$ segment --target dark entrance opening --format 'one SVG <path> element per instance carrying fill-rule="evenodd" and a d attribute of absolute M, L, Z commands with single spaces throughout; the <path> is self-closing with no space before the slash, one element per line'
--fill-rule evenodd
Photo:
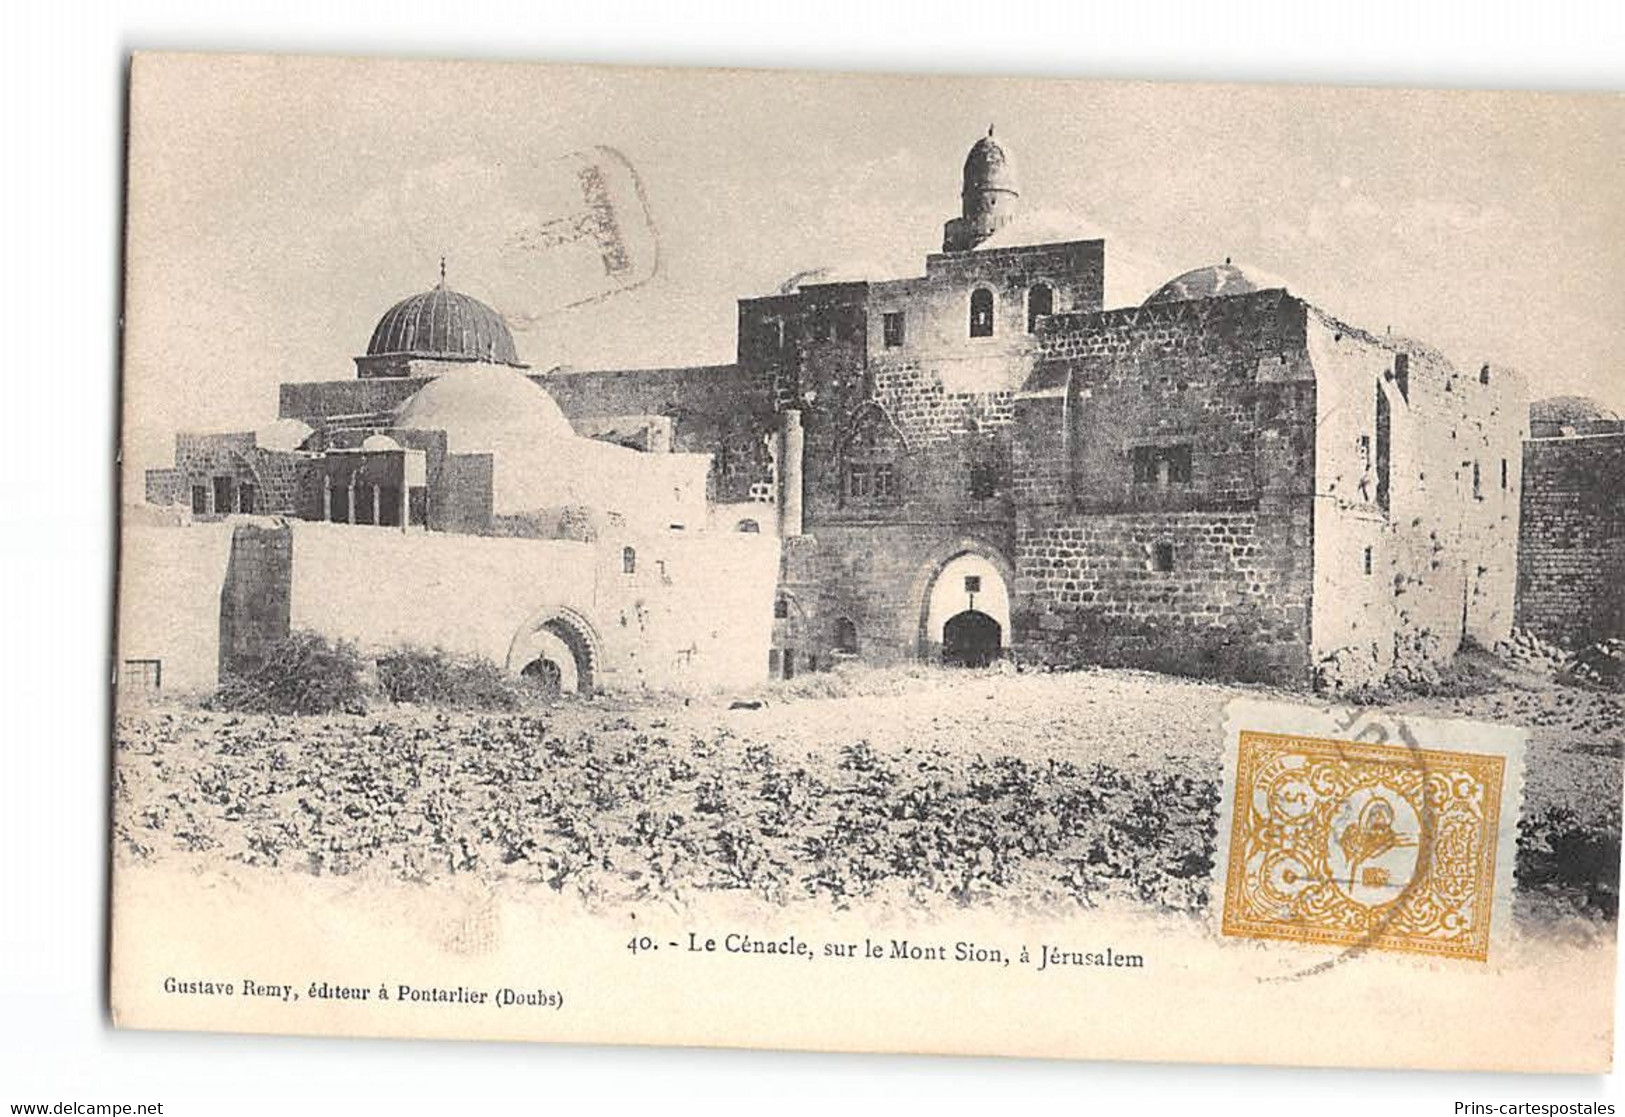
<path fill-rule="evenodd" d="M 562 672 L 558 664 L 549 659 L 538 658 L 524 667 L 521 672 L 521 676 L 550 696 L 556 696 L 560 692 L 562 680 Z"/>
<path fill-rule="evenodd" d="M 942 658 L 944 664 L 953 666 L 984 667 L 995 661 L 999 655 L 1002 633 L 1001 625 L 994 618 L 977 610 L 966 610 L 950 618 L 944 626 Z"/>

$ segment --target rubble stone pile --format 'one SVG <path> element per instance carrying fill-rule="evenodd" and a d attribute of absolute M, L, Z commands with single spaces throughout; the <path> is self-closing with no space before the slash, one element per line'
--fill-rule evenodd
<path fill-rule="evenodd" d="M 1564 674 L 1571 678 L 1596 685 L 1625 690 L 1625 639 L 1612 638 L 1581 648 L 1569 661 L 1564 668 Z"/>
<path fill-rule="evenodd" d="M 1563 669 L 1569 658 L 1569 653 L 1561 647 L 1543 639 L 1528 629 L 1514 628 L 1507 639 L 1497 643 L 1494 649 L 1496 655 L 1510 664 L 1548 674 L 1554 674 Z"/>

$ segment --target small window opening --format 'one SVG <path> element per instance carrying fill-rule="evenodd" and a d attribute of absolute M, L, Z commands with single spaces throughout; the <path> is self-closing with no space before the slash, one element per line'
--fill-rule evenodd
<path fill-rule="evenodd" d="M 747 518 L 739 521 L 736 525 L 735 530 L 740 533 L 755 534 L 760 532 L 760 525 L 758 521 L 754 519 Z"/>
<path fill-rule="evenodd" d="M 630 575 L 636 573 L 637 559 L 636 552 L 634 548 L 630 546 L 623 547 L 622 557 L 623 574 Z"/>
<path fill-rule="evenodd" d="M 1472 492 L 1475 500 L 1482 500 L 1483 496 L 1482 492 L 1480 463 L 1476 460 L 1472 462 Z"/>
<path fill-rule="evenodd" d="M 880 463 L 873 466 L 874 494 L 876 498 L 890 498 L 896 496 L 898 492 L 898 486 L 895 468 L 889 463 Z"/>
<path fill-rule="evenodd" d="M 1500 486 L 1503 491 L 1509 489 L 1509 465 L 1507 457 L 1500 460 Z"/>
<path fill-rule="evenodd" d="M 1400 353 L 1395 355 L 1394 362 L 1394 379 L 1401 396 L 1408 401 L 1409 358 L 1407 353 Z"/>
<path fill-rule="evenodd" d="M 127 659 L 123 662 L 120 680 L 120 684 L 126 691 L 153 692 L 160 690 L 162 665 L 160 659 Z"/>
<path fill-rule="evenodd" d="M 1134 483 L 1139 484 L 1154 484 L 1161 489 L 1173 484 L 1189 484 L 1192 474 L 1191 447 L 1188 443 L 1166 446 L 1143 446 L 1134 448 L 1130 451 Z"/>
<path fill-rule="evenodd" d="M 1035 332 L 1039 318 L 1053 314 L 1053 289 L 1046 284 L 1037 284 L 1029 292 L 1028 303 L 1027 329 L 1029 333 Z"/>
<path fill-rule="evenodd" d="M 1174 568 L 1174 548 L 1171 542 L 1158 542 L 1153 549 L 1153 568 L 1159 572 L 1171 572 Z"/>
<path fill-rule="evenodd" d="M 903 312 L 893 312 L 883 314 L 883 340 L 885 348 L 895 348 L 902 347 L 905 342 L 905 317 Z"/>
<path fill-rule="evenodd" d="M 836 620 L 834 633 L 835 649 L 838 653 L 853 655 L 857 654 L 859 649 L 857 627 L 850 618 L 842 617 Z"/>
<path fill-rule="evenodd" d="M 783 597 L 779 597 L 775 599 L 774 610 L 774 617 L 781 620 L 789 618 L 789 604 L 787 599 Z"/>
<path fill-rule="evenodd" d="M 972 292 L 970 302 L 970 312 L 969 333 L 972 338 L 989 337 L 994 334 L 994 294 L 986 288 L 979 288 Z"/>
<path fill-rule="evenodd" d="M 986 500 L 996 496 L 998 485 L 997 471 L 988 463 L 975 463 L 970 466 L 969 485 L 969 494 L 973 500 Z"/>
<path fill-rule="evenodd" d="M 1491 378 L 1491 372 L 1490 365 L 1486 363 L 1481 367 L 1479 375 L 1479 382 L 1484 385 L 1489 385 Z"/>
<path fill-rule="evenodd" d="M 1363 551 L 1363 573 L 1366 575 L 1371 575 L 1373 571 L 1373 548 L 1370 546 L 1366 546 Z"/>
<path fill-rule="evenodd" d="M 965 592 L 968 594 L 975 594 L 981 592 L 982 586 L 982 580 L 980 575 L 966 575 L 964 579 Z"/>
<path fill-rule="evenodd" d="M 873 481 L 870 465 L 862 463 L 853 463 L 848 465 L 847 476 L 847 495 L 852 498 L 865 499 L 873 496 Z"/>

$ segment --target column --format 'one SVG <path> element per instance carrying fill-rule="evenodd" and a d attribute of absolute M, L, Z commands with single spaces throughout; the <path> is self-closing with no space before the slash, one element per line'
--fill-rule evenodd
<path fill-rule="evenodd" d="M 780 535 L 785 538 L 801 535 L 803 530 L 803 483 L 802 468 L 804 448 L 804 438 L 800 409 L 786 409 L 780 413 L 780 426 L 777 449 L 778 453 Z"/>

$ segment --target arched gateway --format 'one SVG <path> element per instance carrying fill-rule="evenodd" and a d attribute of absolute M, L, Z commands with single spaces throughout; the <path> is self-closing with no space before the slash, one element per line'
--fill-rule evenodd
<path fill-rule="evenodd" d="M 507 669 L 557 693 L 592 693 L 595 689 L 599 663 L 598 639 L 590 624 L 579 614 L 569 609 L 553 609 L 539 614 L 521 627 L 511 643 L 507 659 Z"/>
<path fill-rule="evenodd" d="M 939 551 L 916 582 L 916 596 L 919 603 L 918 649 L 922 659 L 958 666 L 985 666 L 1004 656 L 1010 646 L 1010 586 L 1014 571 L 999 550 L 977 539 L 963 539 Z"/>

